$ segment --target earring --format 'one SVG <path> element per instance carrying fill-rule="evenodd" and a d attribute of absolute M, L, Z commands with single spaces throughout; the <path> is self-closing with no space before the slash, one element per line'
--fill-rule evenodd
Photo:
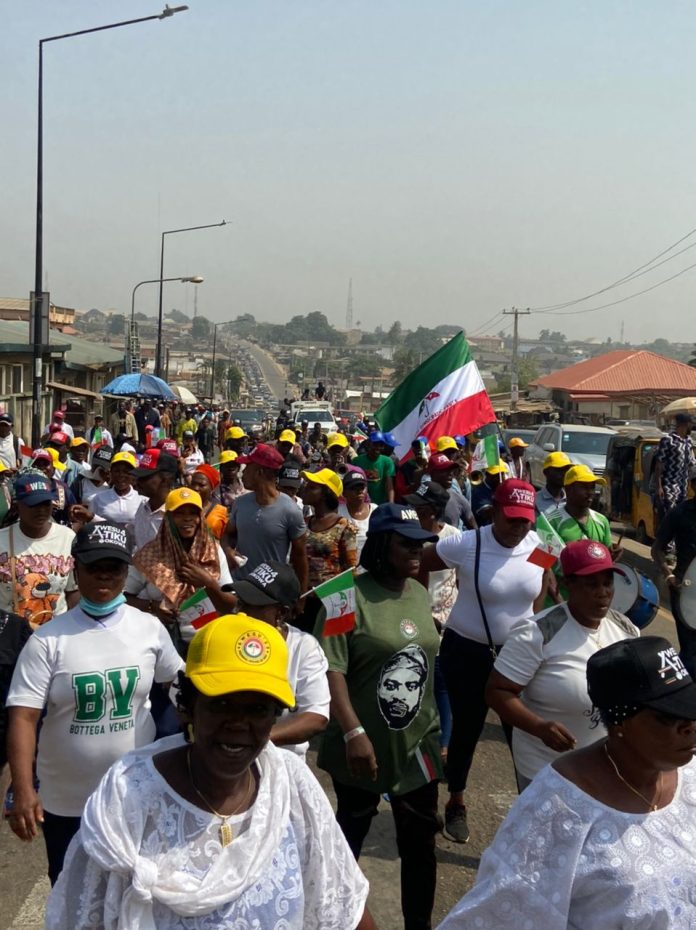
<path fill-rule="evenodd" d="M 619 738 L 623 738 L 624 735 L 622 731 L 621 730 L 617 730 L 617 737 Z"/>
<path fill-rule="evenodd" d="M 189 723 L 187 727 L 188 738 L 188 742 L 191 744 L 195 743 L 195 738 L 193 724 Z"/>

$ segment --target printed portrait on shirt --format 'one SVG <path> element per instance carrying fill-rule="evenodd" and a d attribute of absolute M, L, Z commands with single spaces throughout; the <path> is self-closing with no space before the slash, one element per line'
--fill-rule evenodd
<path fill-rule="evenodd" d="M 378 705 L 382 716 L 391 730 L 405 730 L 417 716 L 422 702 L 429 669 L 427 655 L 418 644 L 411 644 L 393 655 L 382 667 L 377 688 Z"/>

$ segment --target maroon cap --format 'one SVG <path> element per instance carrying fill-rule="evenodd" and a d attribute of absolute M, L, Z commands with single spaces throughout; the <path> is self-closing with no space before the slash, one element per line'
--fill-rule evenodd
<path fill-rule="evenodd" d="M 179 454 L 178 446 L 175 440 L 171 439 L 161 439 L 156 443 L 156 448 L 167 454 L 171 455 L 178 458 Z"/>
<path fill-rule="evenodd" d="M 64 419 L 65 417 L 65 413 L 61 410 L 55 410 L 53 414 L 53 418 L 56 419 Z"/>
<path fill-rule="evenodd" d="M 514 519 L 518 518 L 535 521 L 535 488 L 530 484 L 520 479 L 509 479 L 501 482 L 493 493 L 493 499 L 501 508 L 503 513 L 507 518 Z"/>
<path fill-rule="evenodd" d="M 156 472 L 166 472 L 175 475 L 178 470 L 178 464 L 175 458 L 167 453 L 162 449 L 154 448 L 146 451 L 142 456 L 139 465 L 133 473 L 136 478 L 143 478 L 148 477 Z"/>
<path fill-rule="evenodd" d="M 564 576 L 575 575 L 588 575 L 604 571 L 612 571 L 625 576 L 625 572 L 614 564 L 610 551 L 603 543 L 587 539 L 569 542 L 561 552 L 560 559 L 562 570 Z"/>
<path fill-rule="evenodd" d="M 458 465 L 442 453 L 436 453 L 431 456 L 428 462 L 427 470 L 428 472 L 449 470 L 458 468 Z"/>
<path fill-rule="evenodd" d="M 260 467 L 275 470 L 280 470 L 285 460 L 284 456 L 276 449 L 264 443 L 258 443 L 249 455 L 242 455 L 236 460 L 241 464 L 255 464 Z"/>
<path fill-rule="evenodd" d="M 53 442 L 60 444 L 66 444 L 70 442 L 70 438 L 65 432 L 58 430 L 51 432 L 48 441 Z"/>

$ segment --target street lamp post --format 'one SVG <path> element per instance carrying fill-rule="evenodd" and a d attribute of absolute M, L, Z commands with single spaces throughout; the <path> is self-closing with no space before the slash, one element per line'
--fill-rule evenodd
<path fill-rule="evenodd" d="M 212 362 L 211 371 L 210 388 L 211 406 L 214 401 L 214 378 L 215 372 L 216 350 L 216 342 L 217 328 L 222 325 L 226 325 L 226 322 L 223 322 L 214 324 L 214 334 L 213 343 Z"/>
<path fill-rule="evenodd" d="M 155 363 L 155 374 L 158 378 L 162 376 L 162 334 L 163 312 L 163 290 L 160 283 L 158 309 L 158 320 L 156 350 Z M 159 282 L 163 281 L 164 269 L 164 236 L 172 234 L 218 227 L 227 225 L 224 219 L 221 222 L 217 223 L 163 231 L 161 234 L 161 249 L 160 272 Z"/>
<path fill-rule="evenodd" d="M 41 413 L 40 408 L 43 376 L 42 365 L 43 347 L 43 305 L 48 302 L 48 294 L 44 294 L 42 287 L 43 270 L 42 265 L 43 241 L 43 47 L 46 43 L 155 20 L 163 20 L 189 8 L 185 5 L 171 7 L 167 5 L 161 13 L 152 15 L 44 38 L 39 41 L 37 157 L 37 181 L 34 290 L 30 296 L 30 318 L 33 323 L 33 367 L 32 414 L 32 446 L 36 447 L 39 443 L 41 431 Z"/>
<path fill-rule="evenodd" d="M 182 277 L 178 276 L 161 279 L 153 279 L 142 281 L 135 285 L 132 292 L 130 326 L 128 331 L 126 347 L 127 352 L 126 359 L 126 369 L 128 373 L 132 368 L 132 359 L 134 355 L 135 344 L 139 342 L 137 335 L 137 325 L 135 322 L 135 293 L 140 286 L 147 284 L 160 284 L 173 281 L 177 281 L 183 283 L 193 283 L 197 285 L 203 283 L 204 279 L 201 275 Z"/>

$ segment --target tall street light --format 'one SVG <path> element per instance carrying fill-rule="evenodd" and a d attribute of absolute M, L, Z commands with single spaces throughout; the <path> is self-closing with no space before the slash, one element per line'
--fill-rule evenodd
<path fill-rule="evenodd" d="M 155 20 L 163 20 L 189 8 L 185 5 L 171 7 L 167 5 L 161 13 L 152 15 L 44 38 L 39 41 L 38 100 L 37 167 L 36 236 L 34 290 L 30 295 L 30 331 L 30 340 L 33 344 L 32 439 L 32 447 L 38 446 L 41 433 L 41 413 L 40 409 L 43 377 L 42 360 L 44 343 L 43 336 L 48 340 L 48 324 L 44 334 L 42 322 L 45 307 L 45 316 L 48 321 L 49 294 L 42 291 L 43 214 L 43 47 L 46 43 Z"/>
<path fill-rule="evenodd" d="M 155 363 L 155 375 L 162 378 L 162 334 L 163 312 L 163 290 L 160 283 L 158 310 L 158 320 Z M 178 233 L 201 230 L 211 228 L 226 226 L 226 222 L 223 218 L 221 222 L 217 223 L 163 231 L 161 235 L 161 242 L 160 281 L 164 281 L 164 252 L 165 236 Z"/>
<path fill-rule="evenodd" d="M 176 281 L 183 283 L 190 283 L 199 284 L 204 282 L 204 277 L 197 275 L 193 276 L 181 277 L 177 276 L 160 279 L 153 279 L 142 281 L 135 285 L 132 292 L 131 311 L 131 324 L 134 324 L 135 302 L 135 291 L 141 286 L 147 284 L 159 284 Z"/>
<path fill-rule="evenodd" d="M 130 326 L 128 332 L 126 346 L 126 369 L 127 373 L 131 373 L 134 369 L 133 361 L 135 356 L 140 356 L 140 350 L 137 329 L 137 325 L 135 321 L 135 294 L 138 288 L 146 284 L 161 284 L 166 282 L 177 281 L 183 283 L 191 283 L 198 284 L 203 283 L 204 279 L 202 276 L 196 275 L 197 276 L 171 277 L 163 279 L 153 279 L 142 281 L 135 285 L 132 292 Z"/>
<path fill-rule="evenodd" d="M 214 331 L 213 346 L 212 359 L 211 374 L 210 387 L 211 405 L 214 401 L 214 378 L 215 372 L 216 350 L 216 344 L 217 328 L 223 325 L 227 325 L 227 322 L 222 322 L 214 324 Z"/>

